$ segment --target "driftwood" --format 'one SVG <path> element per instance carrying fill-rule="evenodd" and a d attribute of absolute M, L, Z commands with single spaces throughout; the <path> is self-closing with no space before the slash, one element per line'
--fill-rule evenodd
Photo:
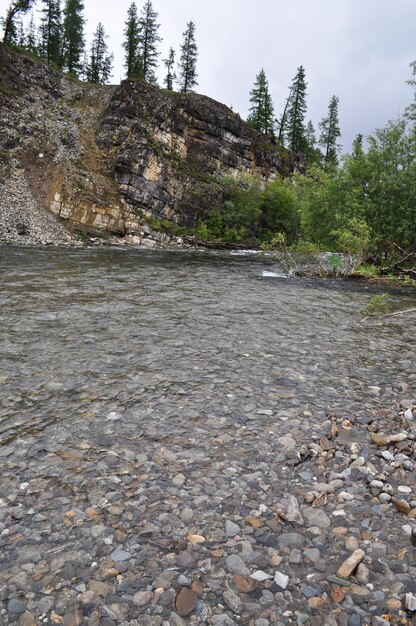
<path fill-rule="evenodd" d="M 412 312 L 416 312 L 416 307 L 410 309 L 402 310 L 391 313 L 388 313 L 380 316 L 381 318 L 397 316 L 403 314 L 411 313 Z M 361 320 L 361 323 L 365 322 L 368 319 L 373 316 L 367 315 L 366 317 Z"/>

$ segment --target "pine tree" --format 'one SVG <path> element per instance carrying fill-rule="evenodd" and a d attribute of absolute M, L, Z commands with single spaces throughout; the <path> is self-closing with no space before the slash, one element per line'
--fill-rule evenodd
<path fill-rule="evenodd" d="M 63 66 L 69 72 L 78 75 L 82 72 L 82 61 L 85 45 L 84 29 L 85 19 L 83 15 L 84 7 L 83 0 L 66 0 L 63 12 L 63 41 L 62 52 Z"/>
<path fill-rule="evenodd" d="M 179 67 L 180 75 L 179 79 L 181 92 L 186 93 L 190 91 L 193 91 L 198 84 L 197 80 L 196 65 L 198 55 L 198 51 L 195 36 L 195 24 L 191 21 L 187 23 L 187 27 L 183 35 L 183 42 L 181 46 L 181 55 L 179 63 Z"/>
<path fill-rule="evenodd" d="M 99 23 L 94 34 L 90 52 L 90 58 L 88 66 L 86 70 L 86 75 L 88 82 L 99 84 L 105 84 L 111 75 L 113 58 L 113 55 L 108 53 L 108 47 L 106 41 L 108 37 L 105 33 L 103 25 Z"/>
<path fill-rule="evenodd" d="M 164 63 L 167 69 L 167 74 L 164 80 L 164 84 L 165 84 L 167 89 L 171 91 L 173 90 L 173 84 L 176 79 L 176 74 L 174 70 L 175 60 L 175 51 L 171 46 L 167 59 L 164 60 Z"/>
<path fill-rule="evenodd" d="M 140 77 L 141 73 L 141 66 L 138 62 L 139 34 L 139 19 L 136 4 L 133 2 L 129 7 L 125 24 L 124 34 L 125 38 L 122 45 L 125 51 L 125 61 L 124 66 L 126 70 L 126 74 L 127 78 L 131 78 Z"/>
<path fill-rule="evenodd" d="M 260 132 L 270 137 L 274 137 L 274 110 L 272 100 L 269 91 L 268 83 L 263 67 L 256 77 L 256 80 L 254 86 L 250 93 L 250 104 L 251 102 L 250 112 L 247 121 L 251 126 Z"/>
<path fill-rule="evenodd" d="M 18 28 L 16 23 L 16 19 L 19 14 L 22 15 L 26 14 L 32 7 L 36 0 L 13 0 L 11 3 L 6 13 L 6 17 L 2 21 L 4 29 L 3 42 L 6 45 L 16 44 L 18 40 Z"/>
<path fill-rule="evenodd" d="M 280 117 L 277 121 L 277 125 L 278 131 L 277 141 L 280 145 L 285 146 L 285 137 L 287 130 L 287 114 L 289 105 L 291 98 L 291 88 L 285 103 L 283 111 Z"/>
<path fill-rule="evenodd" d="M 38 54 L 38 47 L 36 33 L 36 29 L 34 20 L 33 11 L 31 16 L 26 35 L 26 48 L 29 53 L 34 55 Z"/>
<path fill-rule="evenodd" d="M 302 65 L 300 66 L 292 83 L 290 97 L 287 112 L 287 127 L 286 132 L 287 146 L 292 153 L 298 157 L 305 155 L 306 143 L 305 115 L 307 110 L 306 101 L 306 89 L 307 85 L 305 81 L 305 71 Z"/>
<path fill-rule="evenodd" d="M 308 165 L 316 164 L 320 164 L 322 162 L 323 156 L 320 150 L 317 145 L 316 133 L 312 121 L 308 121 L 305 131 L 306 149 L 305 153 L 306 161 Z"/>
<path fill-rule="evenodd" d="M 137 68 L 136 73 L 146 81 L 152 84 L 157 84 L 155 69 L 157 69 L 159 52 L 157 48 L 158 43 L 163 39 L 157 34 L 160 26 L 157 22 L 158 13 L 153 8 L 151 0 L 146 0 L 145 4 L 141 12 L 141 16 L 138 21 L 138 51 Z"/>
<path fill-rule="evenodd" d="M 340 147 L 337 141 L 341 134 L 338 117 L 338 107 L 339 99 L 334 95 L 329 102 L 328 111 L 328 116 L 322 119 L 319 125 L 321 132 L 319 143 L 324 148 L 324 161 L 325 167 L 338 166 L 338 152 Z"/>
<path fill-rule="evenodd" d="M 41 10 L 42 14 L 40 31 L 41 33 L 41 54 L 43 59 L 50 65 L 54 65 L 58 67 L 62 67 L 61 41 L 61 13 L 60 0 L 42 0 L 44 6 Z"/>

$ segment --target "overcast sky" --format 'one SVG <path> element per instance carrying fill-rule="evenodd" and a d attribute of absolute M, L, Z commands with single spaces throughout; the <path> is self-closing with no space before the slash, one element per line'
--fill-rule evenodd
<path fill-rule="evenodd" d="M 197 69 L 199 77 L 198 91 L 226 104 L 246 118 L 249 104 L 249 93 L 259 69 L 264 66 L 275 108 L 276 117 L 280 114 L 298 66 L 303 65 L 306 71 L 308 115 L 316 127 L 327 111 L 329 99 L 334 94 L 338 96 L 343 148 L 349 152 L 354 136 L 360 132 L 367 135 L 401 113 L 412 98 L 412 92 L 406 81 L 410 76 L 409 63 L 416 58 L 416 0 L 153 0 L 154 9 L 159 13 L 161 44 L 161 59 L 165 59 L 170 45 L 178 51 L 187 22 L 195 21 L 199 56 Z M 84 0 L 88 34 L 94 30 L 98 21 L 102 22 L 109 37 L 108 43 L 115 56 L 113 83 L 124 77 L 122 44 L 124 24 L 130 0 Z M 1 15 L 9 2 L 0 0 Z M 138 0 L 137 5 L 140 10 L 145 0 Z M 161 67 L 160 82 L 164 75 Z"/>

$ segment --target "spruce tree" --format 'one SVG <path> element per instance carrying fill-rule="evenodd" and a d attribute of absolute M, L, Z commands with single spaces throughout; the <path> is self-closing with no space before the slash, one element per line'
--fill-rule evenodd
<path fill-rule="evenodd" d="M 125 38 L 122 45 L 125 51 L 125 61 L 124 66 L 126 70 L 126 74 L 127 78 L 132 78 L 139 77 L 142 73 L 141 66 L 138 62 L 139 36 L 139 19 L 136 4 L 133 2 L 129 7 L 125 24 L 124 36 Z"/>
<path fill-rule="evenodd" d="M 62 49 L 63 67 L 69 72 L 78 75 L 82 72 L 82 62 L 85 44 L 84 28 L 85 20 L 83 14 L 84 8 L 84 4 L 83 0 L 65 0 L 63 12 L 63 44 Z"/>
<path fill-rule="evenodd" d="M 26 35 L 26 48 L 29 53 L 34 55 L 38 54 L 38 47 L 36 33 L 36 29 L 34 19 L 33 12 L 32 12 Z"/>
<path fill-rule="evenodd" d="M 251 102 L 250 112 L 247 121 L 251 126 L 260 132 L 270 137 L 274 137 L 274 110 L 272 100 L 269 91 L 268 83 L 263 67 L 256 77 L 256 80 L 254 86 L 250 93 L 250 104 Z"/>
<path fill-rule="evenodd" d="M 298 157 L 305 157 L 305 150 L 307 146 L 306 141 L 305 116 L 307 108 L 306 103 L 306 89 L 307 85 L 305 81 L 305 71 L 302 65 L 300 66 L 292 83 L 290 97 L 287 110 L 287 121 L 286 134 L 287 146 L 292 153 Z"/>
<path fill-rule="evenodd" d="M 308 165 L 316 164 L 320 164 L 322 161 L 322 154 L 320 150 L 317 145 L 316 133 L 312 121 L 309 121 L 306 126 L 305 132 L 306 148 L 305 153 L 306 161 Z"/>
<path fill-rule="evenodd" d="M 108 53 L 108 47 L 106 41 L 108 37 L 105 33 L 103 25 L 99 23 L 94 34 L 90 52 L 90 59 L 86 71 L 86 75 L 88 82 L 99 84 L 105 84 L 111 75 L 113 58 L 113 55 Z"/>
<path fill-rule="evenodd" d="M 167 69 L 167 73 L 164 82 L 168 90 L 172 91 L 174 82 L 176 79 L 176 74 L 174 70 L 175 60 L 175 51 L 171 46 L 167 59 L 164 60 L 164 63 Z"/>
<path fill-rule="evenodd" d="M 195 37 L 195 24 L 191 21 L 187 23 L 187 27 L 183 35 L 183 42 L 181 46 L 181 54 L 179 64 L 179 74 L 180 89 L 182 93 L 193 91 L 198 84 L 197 80 L 196 65 L 198 54 L 198 50 Z"/>
<path fill-rule="evenodd" d="M 61 13 L 60 0 L 42 0 L 44 6 L 41 10 L 42 14 L 40 30 L 41 34 L 41 57 L 50 65 L 54 65 L 58 67 L 62 67 L 62 61 L 61 46 L 62 42 L 61 33 L 62 26 L 61 21 Z"/>
<path fill-rule="evenodd" d="M 321 132 L 319 143 L 323 148 L 324 154 L 324 161 L 325 167 L 338 166 L 338 152 L 340 147 L 337 141 L 341 134 L 338 117 L 338 107 L 339 99 L 334 95 L 330 100 L 328 108 L 328 116 L 322 119 L 319 125 Z"/>
<path fill-rule="evenodd" d="M 36 0 L 13 0 L 8 9 L 5 17 L 2 21 L 4 29 L 3 42 L 6 45 L 16 44 L 18 40 L 18 28 L 16 21 L 17 16 L 26 14 L 33 6 Z"/>
<path fill-rule="evenodd" d="M 277 125 L 278 131 L 277 141 L 280 145 L 285 146 L 285 137 L 287 130 L 287 114 L 289 105 L 291 98 L 291 88 L 285 103 L 283 111 L 280 117 L 277 121 Z"/>
<path fill-rule="evenodd" d="M 145 4 L 141 12 L 141 16 L 138 21 L 138 43 L 137 74 L 146 81 L 152 84 L 157 84 L 155 69 L 157 69 L 159 52 L 157 47 L 159 42 L 162 40 L 158 33 L 160 25 L 157 22 L 158 13 L 153 8 L 151 0 L 146 0 Z"/>

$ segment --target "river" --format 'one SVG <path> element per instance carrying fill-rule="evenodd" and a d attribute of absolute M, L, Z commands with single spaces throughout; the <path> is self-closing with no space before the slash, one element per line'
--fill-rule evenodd
<path fill-rule="evenodd" d="M 391 389 L 403 380 L 415 380 L 415 334 L 411 316 L 363 320 L 362 309 L 380 288 L 345 281 L 279 277 L 279 269 L 270 259 L 224 253 L 98 249 L 20 248 L 0 247 L 1 287 L 0 440 L 3 444 L 27 436 L 59 439 L 62 434 L 99 439 L 111 432 L 112 437 L 130 437 L 141 431 L 175 433 L 201 428 L 207 419 L 217 419 L 223 423 L 245 424 L 262 412 L 279 420 L 337 413 L 349 414 L 389 403 Z M 415 292 L 391 289 L 390 297 L 397 310 L 415 306 Z"/>

